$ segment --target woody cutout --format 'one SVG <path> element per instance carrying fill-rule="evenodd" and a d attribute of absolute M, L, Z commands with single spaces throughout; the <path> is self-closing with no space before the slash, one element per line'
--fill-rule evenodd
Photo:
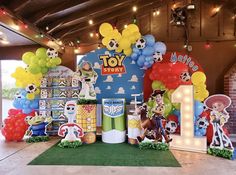
<path fill-rule="evenodd" d="M 166 91 L 156 90 L 152 93 L 150 101 L 151 100 L 155 102 L 153 102 L 154 105 L 148 110 L 152 113 L 151 117 L 146 120 L 141 124 L 144 129 L 144 134 L 140 136 L 137 137 L 138 141 L 140 142 L 146 137 L 149 139 L 157 140 L 158 141 L 162 141 L 162 135 L 165 139 L 166 143 L 168 143 L 172 141 L 167 134 L 162 124 L 162 120 L 166 118 L 163 117 L 165 109 L 165 108 L 163 100 L 163 95 L 165 92 Z M 141 109 L 141 113 L 142 115 L 142 111 Z M 150 108 L 149 106 L 148 108 Z"/>

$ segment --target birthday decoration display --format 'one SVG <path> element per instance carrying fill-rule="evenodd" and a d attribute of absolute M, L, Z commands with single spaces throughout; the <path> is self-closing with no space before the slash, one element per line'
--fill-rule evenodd
<path fill-rule="evenodd" d="M 14 108 L 15 106 L 17 112 L 10 112 L 8 118 L 5 120 L 4 125 L 2 132 L 5 137 L 7 141 L 20 141 L 26 133 L 28 126 L 32 124 L 30 131 L 35 133 L 39 128 L 42 129 L 47 126 L 42 124 L 37 126 L 31 122 L 35 121 L 39 122 L 43 118 L 37 115 L 37 117 L 33 118 L 26 123 L 26 116 L 35 116 L 34 111 L 39 109 L 39 99 L 38 99 L 40 91 L 39 89 L 43 75 L 48 72 L 48 70 L 60 64 L 62 60 L 58 57 L 58 53 L 53 49 L 38 48 L 35 53 L 31 52 L 27 52 L 22 55 L 23 62 L 27 64 L 27 68 L 17 67 L 15 71 L 11 76 L 16 79 L 16 87 L 20 88 L 16 94 L 13 103 Z M 38 134 L 33 134 L 34 137 Z M 21 121 L 22 125 L 21 123 L 17 121 Z M 12 123 L 17 122 L 14 124 Z M 13 133 L 19 133 L 17 134 Z"/>
<path fill-rule="evenodd" d="M 207 152 L 207 141 L 210 145 L 207 153 L 232 159 L 234 149 L 228 135 L 228 131 L 224 126 L 230 116 L 226 110 L 231 104 L 230 97 L 220 94 L 210 96 L 206 86 L 206 75 L 197 62 L 187 55 L 182 55 L 175 52 L 167 59 L 168 52 L 165 43 L 156 40 L 154 36 L 150 34 L 142 36 L 137 25 L 130 24 L 120 32 L 109 23 L 102 23 L 98 29 L 102 37 L 102 43 L 107 49 L 101 54 L 97 54 L 97 62 L 92 63 L 82 60 L 78 65 L 77 70 L 70 78 L 72 89 L 76 90 L 76 94 L 72 95 L 66 92 L 66 78 L 59 77 L 64 81 L 58 81 L 58 87 L 64 88 L 58 98 L 68 99 L 67 95 L 76 100 L 63 101 L 64 105 L 60 106 L 66 123 L 58 125 L 58 135 L 63 138 L 58 146 L 62 148 L 75 148 L 80 146 L 84 143 L 88 144 L 96 142 L 97 113 L 96 94 L 101 94 L 101 89 L 96 84 L 99 75 L 94 69 L 100 69 L 102 75 L 108 77 L 99 82 L 113 83 L 113 77 L 116 73 L 118 79 L 128 72 L 125 66 L 124 60 L 129 58 L 130 64 L 136 64 L 138 69 L 145 69 L 144 77 L 149 79 L 147 85 L 152 91 L 143 103 L 137 103 L 136 97 L 142 94 L 129 94 L 136 99 L 130 103 L 135 105 L 134 111 L 129 111 L 128 120 L 128 139 L 130 144 L 138 144 L 140 149 L 147 149 L 168 150 L 169 145 L 178 149 L 201 152 Z M 48 126 L 52 121 L 52 117 L 46 117 L 36 112 L 39 107 L 39 92 L 44 99 L 51 98 L 48 94 L 45 75 L 49 70 L 58 66 L 61 62 L 57 52 L 53 49 L 38 48 L 35 53 L 26 51 L 21 58 L 28 68 L 18 67 L 12 75 L 16 80 L 16 85 L 19 89 L 12 104 L 16 109 L 9 110 L 9 115 L 5 120 L 2 132 L 7 141 L 21 141 L 25 133 L 30 137 L 28 142 L 46 141 L 48 137 L 46 130 Z M 116 98 L 102 98 L 102 140 L 106 143 L 120 143 L 125 142 L 126 134 L 126 101 L 123 96 L 127 90 L 119 85 Z M 184 25 L 183 13 L 176 8 L 172 13 L 172 23 Z M 127 82 L 138 83 L 138 76 L 133 73 Z M 41 101 L 41 106 L 46 107 L 46 101 Z M 136 86 L 132 84 L 130 91 L 135 90 Z M 110 84 L 105 90 L 112 91 Z M 44 87 L 40 93 L 39 86 Z"/>

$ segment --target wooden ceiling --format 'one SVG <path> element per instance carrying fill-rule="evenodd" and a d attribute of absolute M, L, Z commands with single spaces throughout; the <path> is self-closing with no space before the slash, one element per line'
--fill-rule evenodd
<path fill-rule="evenodd" d="M 63 41 L 68 42 L 77 38 L 84 38 L 80 35 L 90 31 L 97 31 L 100 24 L 104 22 L 109 22 L 115 25 L 119 21 L 123 21 L 127 22 L 126 18 L 131 22 L 135 15 L 136 19 L 137 18 L 143 15 L 152 14 L 154 8 L 158 8 L 162 6 L 167 3 L 173 3 L 178 2 L 178 0 L 174 1 L 175 0 L 4 0 L 0 0 L 1 4 L 18 16 L 31 23 L 35 26 L 57 39 L 61 39 Z M 228 3 L 228 7 L 234 10 L 236 9 L 236 5 L 235 0 L 208 0 L 209 2 L 211 1 L 215 3 Z M 134 5 L 138 6 L 138 11 L 135 13 L 131 10 Z M 93 20 L 93 25 L 89 25 L 88 22 L 89 18 Z M 187 3 L 191 2 L 191 0 L 182 0 L 182 2 Z M 123 24 L 119 26 L 123 26 Z"/>

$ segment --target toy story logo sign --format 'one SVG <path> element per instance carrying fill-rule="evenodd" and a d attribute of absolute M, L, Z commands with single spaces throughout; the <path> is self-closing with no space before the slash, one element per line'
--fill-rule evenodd
<path fill-rule="evenodd" d="M 123 63 L 124 59 L 125 61 L 126 56 L 124 54 L 118 55 L 120 54 L 114 54 L 114 56 L 108 55 L 101 55 L 100 54 L 99 59 L 103 61 L 103 63 L 101 67 L 101 74 L 103 75 L 118 74 L 122 74 L 126 73 L 126 69 L 124 64 Z"/>
<path fill-rule="evenodd" d="M 196 62 L 194 62 L 192 58 L 187 55 L 184 55 L 178 54 L 175 52 L 173 53 L 171 53 L 170 62 L 174 63 L 179 62 L 186 64 L 193 72 L 197 71 L 199 68 L 199 67 Z"/>

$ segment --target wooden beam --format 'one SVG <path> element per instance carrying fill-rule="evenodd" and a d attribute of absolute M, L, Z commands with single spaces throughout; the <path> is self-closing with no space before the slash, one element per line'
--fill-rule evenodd
<path fill-rule="evenodd" d="M 7 6 L 7 8 L 8 8 L 14 12 L 16 14 L 27 5 L 33 1 L 31 0 L 14 0 L 10 1 L 11 0 L 3 2 L 3 5 Z"/>
<path fill-rule="evenodd" d="M 128 5 L 124 6 L 114 9 L 110 12 L 108 9 L 105 14 L 103 13 L 100 15 L 96 15 L 96 18 L 92 19 L 94 20 L 94 25 L 99 24 L 103 21 L 109 19 L 113 19 L 123 15 L 124 14 L 134 13 L 131 10 L 129 3 Z M 87 19 L 86 21 L 82 22 L 78 25 L 75 25 L 73 28 L 72 27 L 69 31 L 68 28 L 63 29 L 58 32 L 53 34 L 53 36 L 62 37 L 62 38 L 69 34 L 73 33 L 81 29 L 91 28 L 91 25 L 88 25 Z M 146 1 L 141 3 L 141 1 L 138 5 L 138 11 L 141 12 L 143 8 L 144 8 L 147 6 L 149 7 L 149 11 L 155 3 L 156 4 L 160 4 L 160 2 L 158 1 L 154 2 L 150 0 L 148 0 Z"/>
<path fill-rule="evenodd" d="M 44 22 L 43 21 L 52 16 L 64 11 L 68 11 L 76 8 L 77 10 L 81 8 L 90 3 L 91 3 L 91 0 L 82 0 L 78 1 L 72 0 L 68 0 L 64 2 L 59 4 L 58 6 L 52 6 L 45 9 L 36 13 L 29 18 L 28 20 L 36 25 L 37 25 Z"/>
<path fill-rule="evenodd" d="M 106 17 L 102 16 L 96 19 L 93 28 L 98 28 L 101 23 L 110 21 L 114 19 L 123 17 L 123 19 L 126 19 L 133 15 L 133 14 L 131 15 L 132 12 L 125 9 L 122 12 L 118 13 L 116 12 L 118 11 L 111 12 L 113 13 L 106 14 Z M 61 34 L 61 38 L 69 39 L 74 38 L 79 35 L 77 34 L 84 31 L 88 31 L 88 28 L 91 28 L 91 26 L 87 25 L 85 21 L 84 23 L 82 23 L 75 28 L 63 34 L 62 33 L 58 33 L 57 33 L 56 37 L 60 37 L 60 34 Z M 160 3 L 152 2 L 151 2 L 147 4 L 143 4 L 143 5 L 139 7 L 139 11 L 137 14 L 137 16 L 141 16 L 142 14 L 150 12 L 150 8 L 154 8 L 160 5 Z M 110 17 L 107 17 L 108 16 Z"/>
<path fill-rule="evenodd" d="M 114 8 L 115 8 L 126 5 L 126 4 L 130 4 L 130 0 L 115 0 L 117 1 L 105 0 L 107 1 L 103 1 L 103 3 L 94 3 L 93 6 L 89 6 L 78 13 L 78 12 L 73 13 L 49 25 L 49 29 L 50 27 L 49 33 L 51 33 L 63 28 L 78 24 L 79 23 L 83 20 L 88 19 L 90 15 L 92 19 L 93 15 L 94 16 L 104 13 L 105 13 L 108 11 L 114 10 Z"/>

